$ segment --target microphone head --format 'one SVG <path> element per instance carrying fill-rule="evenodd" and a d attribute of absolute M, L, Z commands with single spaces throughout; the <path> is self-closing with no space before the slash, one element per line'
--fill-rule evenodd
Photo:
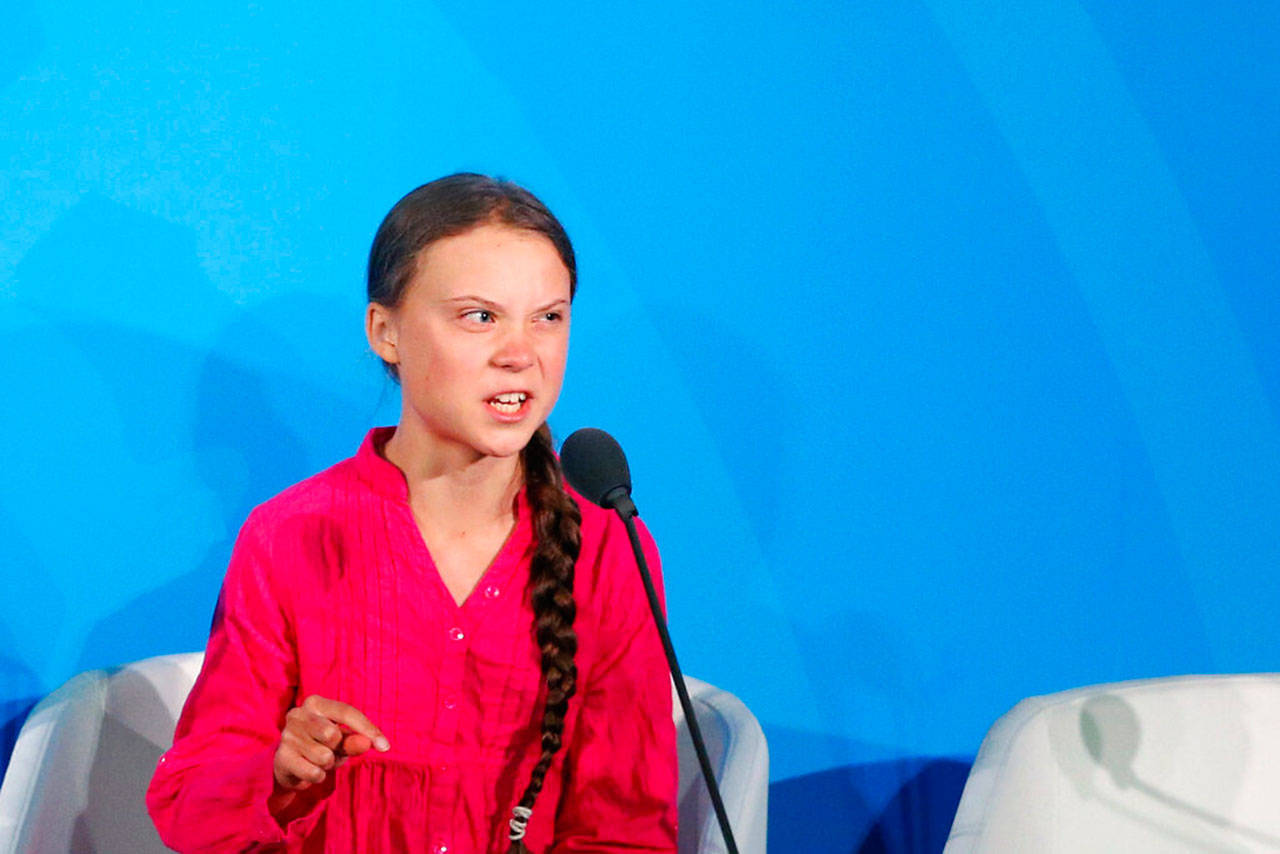
<path fill-rule="evenodd" d="M 617 441 L 605 431 L 594 428 L 583 428 L 576 431 L 565 440 L 561 448 L 561 465 L 565 478 L 572 487 L 589 500 L 602 507 L 613 508 L 620 498 L 629 497 L 631 489 L 631 478 L 625 455 Z"/>

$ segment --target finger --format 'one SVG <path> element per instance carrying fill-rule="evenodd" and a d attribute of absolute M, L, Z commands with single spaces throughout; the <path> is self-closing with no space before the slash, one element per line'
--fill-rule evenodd
<path fill-rule="evenodd" d="M 286 716 L 285 733 L 292 733 L 302 740 L 317 742 L 331 749 L 335 748 L 339 745 L 342 734 L 337 724 L 325 716 L 311 709 L 304 707 L 298 707 L 291 710 Z"/>
<path fill-rule="evenodd" d="M 332 750 L 337 749 L 341 742 L 343 734 L 338 724 L 327 717 L 316 713 L 308 713 L 312 716 L 306 720 L 305 731 L 310 739 Z"/>
<path fill-rule="evenodd" d="M 324 744 L 308 738 L 298 739 L 289 738 L 288 745 L 311 764 L 323 769 L 332 768 L 337 758 L 334 750 Z"/>
<path fill-rule="evenodd" d="M 303 789 L 313 784 L 321 782 L 325 779 L 325 771 L 291 750 L 285 749 L 277 752 L 276 758 L 277 778 L 286 788 Z"/>
<path fill-rule="evenodd" d="M 381 731 L 359 710 L 343 702 L 312 695 L 303 704 L 311 704 L 311 710 L 322 715 L 332 721 L 347 726 L 352 730 L 369 738 L 375 748 L 384 752 L 389 749 L 389 743 Z"/>
<path fill-rule="evenodd" d="M 300 724 L 295 721 L 286 726 L 281 736 L 281 744 L 318 765 L 326 768 L 332 763 L 334 751 L 341 743 L 341 733 L 336 725 L 322 718 L 319 725 Z M 332 734 L 325 741 L 325 737 L 332 730 Z"/>

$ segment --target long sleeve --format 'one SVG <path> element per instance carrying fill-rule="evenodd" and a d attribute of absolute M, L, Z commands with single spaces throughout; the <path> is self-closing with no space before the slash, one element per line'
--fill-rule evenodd
<path fill-rule="evenodd" d="M 585 852 L 675 852 L 678 769 L 669 670 L 624 527 L 615 516 L 609 525 L 593 575 L 599 588 L 592 592 L 589 613 L 594 619 L 597 635 L 589 640 L 597 652 L 588 673 L 582 674 L 581 712 L 565 763 L 565 777 L 553 848 L 555 854 L 579 854 Z M 660 596 L 662 591 L 659 557 L 649 532 L 640 524 L 640 538 Z"/>
<path fill-rule="evenodd" d="M 296 698 L 297 668 L 289 621 L 268 574 L 269 554 L 257 519 L 251 514 L 237 540 L 217 606 L 203 667 L 177 725 L 174 746 L 161 757 L 147 794 L 147 807 L 165 844 L 180 852 L 281 850 L 287 834 L 266 807 L 273 785 L 273 760 L 284 716 Z M 301 832 L 314 815 L 293 822 Z"/>

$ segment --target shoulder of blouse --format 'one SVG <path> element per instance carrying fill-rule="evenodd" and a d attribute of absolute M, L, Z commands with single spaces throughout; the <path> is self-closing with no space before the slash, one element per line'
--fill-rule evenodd
<path fill-rule="evenodd" d="M 355 468 L 354 459 L 347 459 L 288 487 L 255 507 L 248 518 L 256 524 L 266 524 L 283 521 L 293 516 L 333 512 L 335 500 L 340 494 L 359 489 L 363 486 Z"/>
<path fill-rule="evenodd" d="M 580 528 L 582 537 L 581 555 L 588 560 L 620 537 L 625 541 L 626 537 L 625 527 L 615 511 L 603 508 L 588 500 L 566 483 L 564 489 L 578 505 L 582 519 Z"/>
<path fill-rule="evenodd" d="M 626 526 L 616 512 L 599 507 L 569 488 L 569 493 L 579 506 L 582 516 L 581 532 L 582 538 L 580 555 L 575 569 L 580 580 L 574 586 L 592 599 L 611 599 L 621 594 L 629 597 L 638 593 L 643 600 L 643 588 L 639 586 L 639 578 Z M 648 565 L 658 587 L 662 589 L 660 560 L 657 547 L 643 520 L 636 518 L 637 530 Z"/>
<path fill-rule="evenodd" d="M 359 510 L 377 503 L 378 498 L 400 501 L 408 500 L 403 476 L 397 468 L 381 456 L 380 449 L 395 431 L 393 427 L 375 427 L 368 432 L 355 454 L 304 480 L 291 486 L 254 508 L 245 524 L 246 530 L 272 530 L 297 519 L 326 519 L 343 523 L 363 515 Z"/>
<path fill-rule="evenodd" d="M 325 559 L 342 550 L 350 532 L 364 514 L 359 508 L 369 506 L 374 496 L 359 477 L 352 459 L 347 459 L 291 486 L 254 508 L 244 522 L 237 540 L 236 550 L 244 552 L 251 561 L 262 562 L 261 570 L 277 584 L 300 573 L 307 575 L 323 569 L 329 562 Z M 369 493 L 365 501 L 362 492 Z"/>

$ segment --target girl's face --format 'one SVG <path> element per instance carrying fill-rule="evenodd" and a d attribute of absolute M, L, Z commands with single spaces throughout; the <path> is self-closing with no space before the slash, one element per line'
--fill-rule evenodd
<path fill-rule="evenodd" d="M 552 243 L 542 234 L 503 225 L 485 224 L 431 244 L 419 255 L 416 272 L 397 308 L 370 304 L 366 324 L 371 346 L 384 360 L 397 366 L 402 390 L 402 425 L 411 418 L 439 451 L 468 450 L 475 455 L 504 457 L 518 454 L 549 415 L 559 395 L 567 357 L 570 321 L 570 276 Z"/>

